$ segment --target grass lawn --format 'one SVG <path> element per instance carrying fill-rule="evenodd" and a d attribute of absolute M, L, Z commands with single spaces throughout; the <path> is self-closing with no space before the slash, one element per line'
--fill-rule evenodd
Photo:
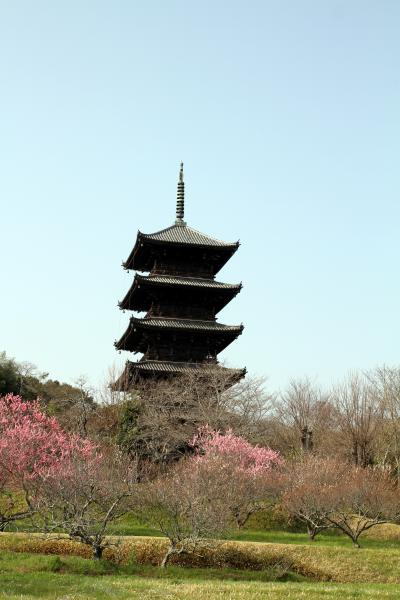
<path fill-rule="evenodd" d="M 210 600 L 214 599 L 223 600 L 278 600 L 287 599 L 328 600 L 332 599 L 351 600 L 357 599 L 364 600 L 380 598 L 398 600 L 399 592 L 397 586 L 372 585 L 306 584 L 284 583 L 268 583 L 206 580 L 208 579 L 187 581 L 183 578 L 176 577 L 174 581 L 129 576 L 125 577 L 107 576 L 96 579 L 86 576 L 35 573 L 34 579 L 30 576 L 21 574 L 17 576 L 2 576 L 0 598 L 10 600 L 34 600 L 38 599 L 65 600 L 104 600 L 108 599 L 125 600 L 153 600 L 157 599 L 174 600 Z"/>
<path fill-rule="evenodd" d="M 119 566 L 107 561 L 96 562 L 82 557 L 91 555 L 84 546 L 72 543 L 67 553 L 52 546 L 52 540 L 44 541 L 42 536 L 23 533 L 0 533 L 0 600 L 101 600 L 105 599 L 228 600 L 290 600 L 294 599 L 319 600 L 341 599 L 348 600 L 384 598 L 396 600 L 400 599 L 400 527 L 389 525 L 374 529 L 361 540 L 363 548 L 355 549 L 347 538 L 334 532 L 326 532 L 311 543 L 304 533 L 250 529 L 232 532 L 229 540 L 224 543 L 230 550 L 250 558 L 246 568 L 203 568 L 172 565 L 164 571 L 149 564 L 137 564 L 132 557 L 142 548 L 146 548 L 147 556 L 158 556 L 167 540 L 150 536 L 157 533 L 126 517 L 122 522 L 114 524 L 113 535 L 123 534 L 121 546 L 126 547 L 125 562 Z M 275 565 L 281 562 L 291 565 L 287 573 L 285 569 L 280 573 L 267 565 Z"/>
<path fill-rule="evenodd" d="M 234 531 L 229 535 L 229 539 L 240 541 L 291 544 L 297 544 L 308 545 L 317 547 L 322 546 L 352 548 L 352 542 L 348 537 L 335 531 L 328 531 L 322 532 L 316 537 L 314 541 L 310 541 L 306 533 L 298 533 L 286 531 L 264 531 L 248 529 L 244 529 L 240 531 Z M 370 534 L 362 535 L 359 540 L 362 548 L 376 549 L 383 548 L 395 548 L 400 550 L 400 540 L 394 539 L 385 539 L 380 537 L 374 537 L 374 532 L 372 529 Z"/>
<path fill-rule="evenodd" d="M 349 584 L 317 583 L 301 581 L 280 582 L 263 580 L 266 575 L 262 572 L 250 572 L 207 569 L 190 569 L 170 566 L 165 572 L 153 567 L 134 566 L 121 570 L 107 562 L 95 563 L 89 560 L 75 557 L 60 557 L 2 552 L 0 560 L 0 598 L 6 600 L 35 600 L 39 599 L 64 600 L 105 600 L 111 599 L 122 600 L 135 599 L 148 600 L 152 599 L 181 600 L 259 600 L 268 598 L 268 600 L 294 599 L 321 600 L 340 599 L 344 600 L 385 598 L 394 600 L 399 598 L 398 586 L 389 584 Z"/>

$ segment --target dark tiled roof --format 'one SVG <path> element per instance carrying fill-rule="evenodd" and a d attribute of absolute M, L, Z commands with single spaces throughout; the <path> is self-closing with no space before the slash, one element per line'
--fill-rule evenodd
<path fill-rule="evenodd" d="M 186 319 L 164 318 L 149 318 L 140 319 L 133 317 L 131 319 L 131 325 L 143 328 L 165 328 L 189 330 L 215 331 L 228 332 L 241 332 L 243 329 L 243 325 L 228 325 L 216 322 L 217 321 L 196 320 Z"/>
<path fill-rule="evenodd" d="M 185 335 L 190 334 L 201 334 L 208 333 L 210 338 L 212 338 L 214 351 L 218 354 L 231 343 L 243 330 L 243 325 L 227 325 L 219 323 L 215 321 L 184 319 L 168 318 L 141 318 L 131 317 L 128 327 L 120 339 L 114 343 L 116 349 L 138 352 L 145 352 L 146 347 L 144 334 L 146 331 L 169 336 L 171 331 Z"/>
<path fill-rule="evenodd" d="M 239 289 L 243 286 L 240 284 L 232 284 L 220 282 L 210 279 L 195 278 L 172 276 L 153 275 L 147 276 L 135 275 L 139 283 L 144 282 L 150 284 L 154 284 L 177 285 L 199 287 L 218 289 Z"/>
<path fill-rule="evenodd" d="M 170 373 L 183 372 L 190 372 L 194 370 L 204 370 L 216 368 L 215 365 L 211 365 L 206 363 L 191 363 L 167 361 L 153 361 L 147 360 L 145 361 L 140 361 L 136 363 L 131 362 L 132 367 L 142 371 L 150 371 Z"/>
<path fill-rule="evenodd" d="M 136 362 L 127 361 L 124 371 L 111 387 L 115 390 L 124 390 L 129 389 L 131 383 L 134 379 L 135 373 L 144 377 L 154 374 L 167 375 L 182 374 L 194 372 L 198 372 L 202 370 L 205 372 L 210 371 L 210 373 L 215 369 L 219 370 L 223 373 L 231 377 L 233 381 L 239 381 L 246 373 L 246 368 L 242 369 L 231 369 L 218 365 L 206 363 L 193 363 L 166 361 L 143 360 Z"/>
<path fill-rule="evenodd" d="M 143 311 L 147 312 L 152 304 L 154 295 L 167 296 L 175 297 L 179 295 L 183 302 L 192 302 L 192 298 L 196 297 L 200 299 L 204 306 L 213 307 L 216 315 L 237 293 L 241 292 L 242 284 L 234 284 L 218 282 L 208 278 L 198 278 L 182 276 L 168 275 L 151 275 L 147 276 L 136 274 L 131 286 L 123 299 L 118 304 L 121 309 L 128 310 Z"/>
<path fill-rule="evenodd" d="M 217 369 L 227 373 L 230 373 L 239 377 L 243 377 L 246 372 L 246 369 L 231 369 L 213 364 L 205 363 L 191 363 L 167 361 L 151 361 L 148 360 L 144 361 L 140 361 L 136 363 L 129 361 L 130 366 L 140 371 L 168 373 L 186 373 L 203 370 L 212 372 L 213 370 Z"/>
<path fill-rule="evenodd" d="M 171 252 L 170 259 L 176 260 L 176 254 L 184 249 L 190 249 L 198 256 L 192 260 L 201 261 L 207 260 L 211 272 L 215 275 L 236 251 L 239 246 L 239 242 L 229 243 L 213 238 L 190 227 L 183 223 L 179 223 L 157 232 L 149 234 L 145 234 L 139 231 L 135 244 L 128 258 L 123 264 L 123 268 L 144 271 L 152 271 L 159 251 L 164 257 L 164 251 Z M 200 256 L 203 252 L 207 254 L 207 258 Z"/>
<path fill-rule="evenodd" d="M 144 234 L 139 231 L 139 237 L 158 242 L 166 242 L 189 245 L 224 247 L 237 247 L 239 242 L 229 243 L 225 242 L 202 233 L 182 223 L 180 223 L 151 234 Z"/>

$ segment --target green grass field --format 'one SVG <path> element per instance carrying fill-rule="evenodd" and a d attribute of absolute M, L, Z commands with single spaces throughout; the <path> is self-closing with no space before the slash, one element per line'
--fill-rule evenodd
<path fill-rule="evenodd" d="M 120 570 L 106 562 L 95 563 L 91 560 L 73 557 L 59 557 L 2 552 L 0 560 L 0 598 L 10 600 L 35 600 L 39 599 L 64 600 L 126 600 L 130 599 L 205 600 L 217 599 L 222 600 L 294 599 L 301 598 L 313 600 L 348 599 L 369 599 L 376 598 L 399 599 L 398 586 L 393 584 L 344 584 L 298 581 L 281 582 L 266 580 L 264 572 L 250 572 L 207 569 L 194 569 L 171 567 L 163 572 L 154 567 L 132 567 Z"/>
<path fill-rule="evenodd" d="M 52 541 L 45 541 L 42 536 L 23 533 L 0 533 L 0 599 L 14 600 L 64 600 L 141 599 L 194 600 L 307 599 L 313 600 L 386 598 L 399 600 L 400 596 L 400 526 L 384 526 L 373 531 L 363 540 L 363 549 L 354 549 L 347 537 L 327 532 L 311 543 L 303 533 L 249 529 L 239 532 L 234 531 L 221 547 L 250 558 L 243 568 L 226 567 L 206 568 L 172 565 L 163 571 L 147 562 L 138 560 L 138 550 L 146 548 L 145 557 L 156 555 L 166 542 L 162 539 L 150 536 L 155 533 L 130 519 L 114 526 L 113 535 L 124 534 L 121 546 L 127 548 L 125 561 L 118 564 L 105 560 L 98 562 L 74 554 L 86 553 L 85 547 L 68 542 L 68 553 L 52 554 L 59 551 Z M 275 567 L 280 564 L 287 565 L 281 571 Z"/>

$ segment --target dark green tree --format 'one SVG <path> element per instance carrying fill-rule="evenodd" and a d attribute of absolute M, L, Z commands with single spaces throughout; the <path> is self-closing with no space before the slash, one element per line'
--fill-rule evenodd
<path fill-rule="evenodd" d="M 18 366 L 15 360 L 7 357 L 6 352 L 0 352 L 0 395 L 3 395 L 11 393 L 17 394 L 20 393 L 21 384 L 21 380 L 19 372 Z"/>
<path fill-rule="evenodd" d="M 131 398 L 125 402 L 121 409 L 117 438 L 117 443 L 123 451 L 130 455 L 137 453 L 139 427 L 138 421 L 141 413 L 141 407 L 137 398 Z"/>

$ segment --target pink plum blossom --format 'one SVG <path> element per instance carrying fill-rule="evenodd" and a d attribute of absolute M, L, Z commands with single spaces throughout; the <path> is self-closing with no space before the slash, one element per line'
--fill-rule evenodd
<path fill-rule="evenodd" d="M 8 482 L 18 484 L 24 481 L 33 480 L 53 475 L 65 468 L 70 461 L 71 457 L 77 454 L 89 457 L 96 451 L 93 443 L 76 435 L 65 432 L 61 427 L 56 418 L 45 415 L 37 401 L 31 402 L 26 402 L 19 396 L 10 394 L 0 398 L 0 485 Z"/>
<path fill-rule="evenodd" d="M 283 464 L 283 459 L 279 453 L 269 448 L 254 446 L 242 437 L 235 435 L 231 429 L 224 433 L 213 430 L 207 426 L 199 429 L 198 434 L 194 437 L 192 444 L 197 450 L 197 460 L 207 460 L 215 456 L 223 459 L 225 457 L 229 460 L 234 459 L 238 469 L 249 474 L 258 475 L 265 473 L 274 467 Z"/>

